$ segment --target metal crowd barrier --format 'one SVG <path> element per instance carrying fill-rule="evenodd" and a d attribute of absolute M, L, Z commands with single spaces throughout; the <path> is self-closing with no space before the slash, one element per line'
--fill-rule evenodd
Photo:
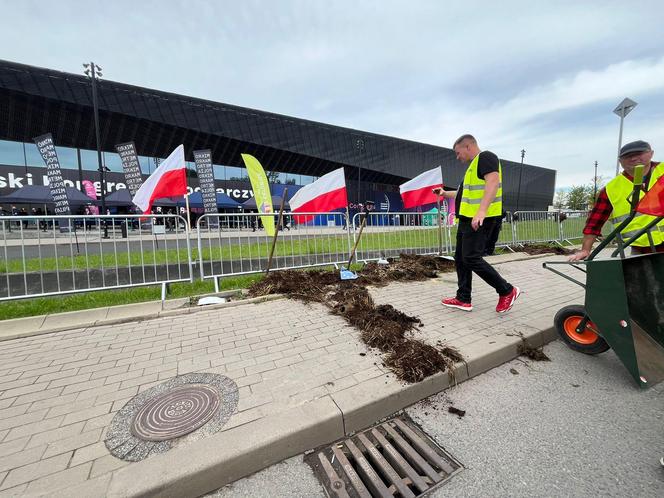
<path fill-rule="evenodd" d="M 397 256 L 401 253 L 416 254 L 447 254 L 451 251 L 450 226 L 444 223 L 439 231 L 437 213 L 402 212 L 390 213 L 373 212 L 366 215 L 366 222 L 356 250 L 356 260 L 361 261 L 375 260 L 382 258 Z M 352 226 L 353 242 L 359 234 L 362 214 L 354 214 Z M 444 219 L 448 217 L 443 213 Z"/>
<path fill-rule="evenodd" d="M 176 215 L 42 216 L 0 217 L 0 301 L 108 289 L 160 284 L 164 300 L 167 284 L 197 278 L 214 280 L 215 289 L 219 289 L 218 277 L 264 272 L 267 266 L 272 240 L 263 230 L 260 216 L 255 213 L 221 213 L 204 215 L 197 220 L 196 231 L 188 230 L 186 219 Z M 355 215 L 348 227 L 345 213 L 285 213 L 270 268 L 274 270 L 345 264 L 359 232 L 361 215 Z M 372 212 L 368 214 L 356 252 L 357 262 L 397 256 L 402 252 L 414 254 L 454 254 L 457 226 L 444 212 L 442 230 L 438 228 L 437 214 L 405 212 L 393 213 Z M 521 211 L 505 217 L 497 246 L 512 247 L 528 243 L 570 243 L 581 238 L 588 212 L 539 212 Z M 299 216 L 311 216 L 312 221 L 300 222 Z"/>
<path fill-rule="evenodd" d="M 273 238 L 265 233 L 260 216 L 256 213 L 226 214 L 205 214 L 197 220 L 197 241 L 200 279 L 214 279 L 215 288 L 218 292 L 218 277 L 262 272 L 266 270 Z M 270 269 L 290 269 L 343 263 L 349 256 L 349 237 L 345 213 L 299 213 L 295 215 L 287 213 L 284 217 L 272 259 Z M 304 216 L 314 218 L 305 223 Z M 278 215 L 274 215 L 276 227 Z"/>
<path fill-rule="evenodd" d="M 538 211 L 517 211 L 512 216 L 512 236 L 514 244 L 539 243 L 562 243 L 560 216 L 560 212 Z"/>
<path fill-rule="evenodd" d="M 0 301 L 109 289 L 161 284 L 164 298 L 167 284 L 182 281 L 191 281 L 193 277 L 191 250 L 186 220 L 176 215 L 122 215 L 88 216 L 71 215 L 67 216 L 36 216 L 0 217 L 0 239 L 2 243 L 0 269 Z"/>

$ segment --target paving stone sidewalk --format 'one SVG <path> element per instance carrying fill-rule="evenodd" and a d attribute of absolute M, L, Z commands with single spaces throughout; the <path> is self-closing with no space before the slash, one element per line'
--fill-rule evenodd
<path fill-rule="evenodd" d="M 367 349 L 358 339 L 358 332 L 341 318 L 328 313 L 323 305 L 280 300 L 111 326 L 93 327 L 0 342 L 0 497 L 43 493 L 106 475 L 129 464 L 110 455 L 104 444 L 105 432 L 116 412 L 137 394 L 178 375 L 193 372 L 222 373 L 235 381 L 239 388 L 239 406 L 224 430 L 327 396 L 382 376 L 387 384 L 399 382 L 383 366 L 379 355 Z M 524 291 L 511 313 L 499 316 L 494 310 L 497 299 L 494 291 L 475 276 L 474 312 L 470 313 L 442 308 L 439 298 L 453 294 L 456 288 L 456 274 L 446 274 L 441 278 L 417 283 L 396 283 L 370 290 L 377 303 L 389 303 L 405 313 L 416 315 L 425 323 L 415 334 L 432 343 L 441 340 L 462 350 L 471 343 L 491 337 L 498 343 L 517 332 L 549 329 L 555 312 L 566 304 L 583 303 L 583 289 L 541 268 L 543 258 L 504 263 L 497 267 L 504 277 Z"/>

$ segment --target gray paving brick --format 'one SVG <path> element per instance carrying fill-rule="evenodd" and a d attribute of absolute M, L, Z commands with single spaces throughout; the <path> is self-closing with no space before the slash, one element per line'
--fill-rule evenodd
<path fill-rule="evenodd" d="M 97 428 L 106 428 L 111 422 L 116 413 L 113 412 L 103 415 L 88 419 L 85 423 L 83 431 L 87 432 L 93 430 Z"/>
<path fill-rule="evenodd" d="M 0 453 L 0 471 L 8 471 L 14 468 L 20 467 L 40 460 L 47 447 L 45 444 L 36 447 L 24 450 L 23 449 L 9 453 Z M 4 447 L 11 451 L 12 449 L 9 444 L 5 444 Z M 25 437 L 19 441 L 25 442 Z"/>
<path fill-rule="evenodd" d="M 76 449 L 72 458 L 70 465 L 72 467 L 79 465 L 86 462 L 91 462 L 91 461 L 109 454 L 104 442 L 100 441 L 93 444 Z"/>
<path fill-rule="evenodd" d="M 64 425 L 72 424 L 76 422 L 83 421 L 99 416 L 106 414 L 111 410 L 112 403 L 107 403 L 102 405 L 97 405 L 90 408 L 72 413 L 67 414 L 64 419 L 63 424 Z"/>
<path fill-rule="evenodd" d="M 84 424 L 82 421 L 71 425 L 59 427 L 53 427 L 44 431 L 31 433 L 30 439 L 26 447 L 29 448 L 43 444 L 75 436 L 79 434 L 83 430 Z"/>
<path fill-rule="evenodd" d="M 92 464 L 92 462 L 70 468 L 30 482 L 25 491 L 27 495 L 34 494 L 44 493 L 71 487 L 77 484 L 84 482 L 88 478 Z"/>
<path fill-rule="evenodd" d="M 0 418 L 0 429 L 9 429 L 31 423 L 40 421 L 44 419 L 49 409 L 45 409 L 39 411 Z M 20 405 L 15 408 L 19 408 L 21 405 Z"/>
<path fill-rule="evenodd" d="M 98 428 L 91 431 L 86 432 L 64 439 L 60 439 L 48 445 L 47 449 L 44 453 L 42 458 L 46 458 L 83 447 L 97 442 L 100 440 L 102 429 Z"/>
<path fill-rule="evenodd" d="M 9 488 L 32 481 L 40 478 L 63 470 L 66 468 L 71 457 L 71 453 L 64 453 L 64 454 L 46 459 L 11 470 L 0 487 L 0 489 L 4 489 Z"/>
<path fill-rule="evenodd" d="M 49 383 L 47 382 L 43 382 L 39 383 L 36 383 L 14 388 L 6 390 L 0 395 L 0 398 L 4 399 L 5 398 L 19 397 L 23 395 L 42 391 L 46 390 Z"/>
<path fill-rule="evenodd" d="M 96 459 L 93 462 L 92 470 L 90 472 L 90 478 L 94 478 L 107 473 L 118 469 L 127 465 L 128 463 L 113 456 L 109 454 Z"/>

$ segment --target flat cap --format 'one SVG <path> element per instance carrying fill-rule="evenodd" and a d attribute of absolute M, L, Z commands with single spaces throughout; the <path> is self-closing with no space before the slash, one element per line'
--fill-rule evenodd
<path fill-rule="evenodd" d="M 651 150 L 650 144 L 646 142 L 641 140 L 637 140 L 626 144 L 620 149 L 619 156 L 620 157 L 639 152 L 643 152 Z"/>

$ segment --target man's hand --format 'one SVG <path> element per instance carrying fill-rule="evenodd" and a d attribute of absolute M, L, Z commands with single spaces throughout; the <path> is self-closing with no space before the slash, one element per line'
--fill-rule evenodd
<path fill-rule="evenodd" d="M 432 189 L 432 191 L 435 195 L 442 196 L 443 196 L 444 191 L 443 188 L 439 187 L 435 187 L 437 188 Z"/>
<path fill-rule="evenodd" d="M 585 260 L 589 255 L 590 251 L 585 249 L 581 249 L 568 258 L 568 261 L 572 262 L 577 261 Z"/>
<path fill-rule="evenodd" d="M 486 216 L 486 214 L 480 212 L 474 216 L 471 222 L 471 227 L 472 225 L 473 230 L 478 231 L 479 227 L 483 225 L 483 222 Z"/>

